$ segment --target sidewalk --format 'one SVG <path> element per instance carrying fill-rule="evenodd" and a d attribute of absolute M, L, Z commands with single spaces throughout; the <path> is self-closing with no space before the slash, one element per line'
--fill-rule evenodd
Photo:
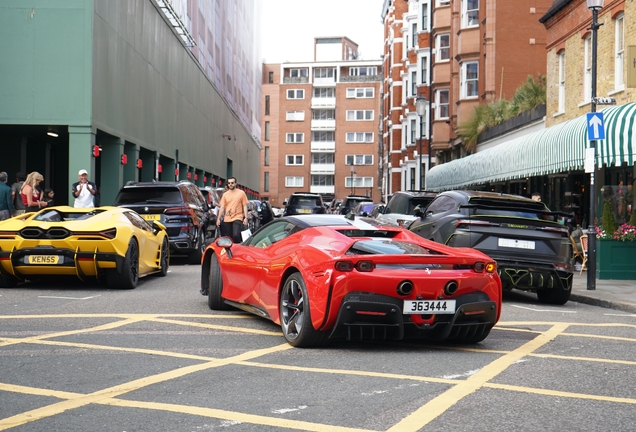
<path fill-rule="evenodd" d="M 596 290 L 587 290 L 587 273 L 584 271 L 579 277 L 579 272 L 574 273 L 573 287 L 570 299 L 572 301 L 629 312 L 636 313 L 636 280 L 596 280 Z"/>

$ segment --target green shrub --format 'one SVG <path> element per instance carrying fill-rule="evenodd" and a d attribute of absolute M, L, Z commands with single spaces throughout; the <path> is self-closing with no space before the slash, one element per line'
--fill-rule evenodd
<path fill-rule="evenodd" d="M 612 204 L 610 200 L 605 200 L 603 206 L 603 212 L 601 222 L 601 227 L 603 231 L 609 235 L 612 235 L 617 229 L 616 223 L 612 209 Z"/>

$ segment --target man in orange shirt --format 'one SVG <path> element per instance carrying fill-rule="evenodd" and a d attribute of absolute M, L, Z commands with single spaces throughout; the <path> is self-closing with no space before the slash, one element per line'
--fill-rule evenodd
<path fill-rule="evenodd" d="M 247 218 L 248 211 L 247 206 L 248 200 L 246 194 L 241 190 L 237 189 L 236 178 L 230 177 L 227 181 L 228 190 L 224 192 L 219 203 L 219 215 L 217 218 L 217 225 L 221 230 L 221 235 L 231 236 L 235 243 L 242 243 L 241 233 L 248 221 Z M 223 220 L 223 226 L 220 225 Z"/>

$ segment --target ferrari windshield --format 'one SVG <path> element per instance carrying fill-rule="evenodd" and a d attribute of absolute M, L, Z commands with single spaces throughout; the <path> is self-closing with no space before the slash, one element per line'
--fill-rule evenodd
<path fill-rule="evenodd" d="M 375 255 L 382 255 L 386 254 L 397 255 L 423 255 L 438 254 L 437 252 L 420 246 L 415 244 L 404 242 L 385 239 L 379 239 L 377 240 L 361 240 L 355 243 L 347 252 L 348 255 L 370 254 Z"/>

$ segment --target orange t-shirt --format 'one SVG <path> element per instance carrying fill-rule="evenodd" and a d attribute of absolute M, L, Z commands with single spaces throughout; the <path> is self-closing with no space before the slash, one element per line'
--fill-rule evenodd
<path fill-rule="evenodd" d="M 243 212 L 244 207 L 248 202 L 246 194 L 241 190 L 233 189 L 235 190 L 229 190 L 223 193 L 219 205 L 225 209 L 225 215 L 223 221 L 226 222 L 232 222 L 237 220 L 242 221 L 244 217 L 248 217 Z"/>

